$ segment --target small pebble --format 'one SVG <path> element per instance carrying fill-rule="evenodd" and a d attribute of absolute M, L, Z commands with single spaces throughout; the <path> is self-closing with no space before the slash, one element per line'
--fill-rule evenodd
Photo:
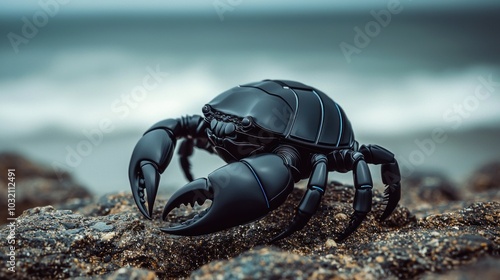
<path fill-rule="evenodd" d="M 335 219 L 342 220 L 347 220 L 348 218 L 349 217 L 345 214 L 343 213 L 339 213 L 335 215 Z"/>
<path fill-rule="evenodd" d="M 106 223 L 102 222 L 98 222 L 91 226 L 91 227 L 96 230 L 101 231 L 111 231 L 114 227 L 111 225 L 107 225 Z"/>
<path fill-rule="evenodd" d="M 325 247 L 328 248 L 337 247 L 337 243 L 332 239 L 329 238 L 325 243 Z"/>

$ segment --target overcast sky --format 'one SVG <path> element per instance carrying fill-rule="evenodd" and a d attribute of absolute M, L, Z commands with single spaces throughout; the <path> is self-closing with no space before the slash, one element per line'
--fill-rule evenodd
<path fill-rule="evenodd" d="M 128 12 L 132 13 L 143 12 L 175 12 L 179 13 L 186 12 L 194 12 L 203 13 L 208 11 L 213 12 L 218 3 L 221 8 L 225 3 L 230 8 L 239 9 L 241 13 L 262 12 L 289 12 L 294 11 L 303 12 L 326 11 L 324 10 L 339 11 L 353 11 L 360 10 L 364 11 L 373 8 L 382 8 L 392 1 L 399 1 L 397 0 L 363 0 L 349 1 L 327 0 L 308 1 L 294 0 L 275 0 L 271 1 L 265 0 L 192 0 L 188 1 L 182 0 L 149 0 L 145 1 L 127 0 L 108 0 L 104 1 L 92 0 L 55 0 L 21 1 L 0 0 L 0 14 L 5 15 L 14 15 L 30 13 L 40 9 L 40 3 L 68 2 L 64 5 L 64 13 L 71 14 L 76 13 L 78 14 L 112 12 Z M 438 1 L 434 0 L 421 0 L 417 1 L 405 0 L 399 0 L 407 6 L 411 1 L 411 6 L 416 9 L 460 9 L 483 8 L 500 7 L 500 1 L 486 0 L 442 0 Z"/>

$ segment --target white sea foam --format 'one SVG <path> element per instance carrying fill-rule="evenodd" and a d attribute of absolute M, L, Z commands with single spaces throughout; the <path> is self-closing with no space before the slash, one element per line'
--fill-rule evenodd
<path fill-rule="evenodd" d="M 10 80 L 0 80 L 0 91 L 3 98 L 0 119 L 2 126 L 0 137 L 31 136 L 48 127 L 79 133 L 82 129 L 95 127 L 102 118 L 110 118 L 116 126 L 116 132 L 144 128 L 161 119 L 189 114 L 200 113 L 201 106 L 219 93 L 237 84 L 269 78 L 295 79 L 314 86 L 325 92 L 343 107 L 357 131 L 364 134 L 410 133 L 440 126 L 453 126 L 455 122 L 445 119 L 444 114 L 463 117 L 463 128 L 500 123 L 500 87 L 496 87 L 486 99 L 478 100 L 477 104 L 470 103 L 470 98 L 474 96 L 476 88 L 481 85 L 480 76 L 484 81 L 490 77 L 494 82 L 500 83 L 500 68 L 477 67 L 445 73 L 413 73 L 392 77 L 383 73 L 379 75 L 363 76 L 342 72 L 337 69 L 324 69 L 302 73 L 293 72 L 287 63 L 257 61 L 246 65 L 244 71 L 228 75 L 210 63 L 183 65 L 166 61 L 148 65 L 138 63 L 139 59 L 125 53 L 102 51 L 83 55 L 76 50 L 74 53 L 66 53 L 55 59 L 47 69 Z M 156 68 L 169 74 L 147 93 L 144 99 L 135 100 L 132 93 L 137 86 L 141 86 L 145 77 Z M 467 116 L 460 114 L 456 105 L 462 106 Z M 125 111 L 116 109 L 125 107 Z"/>

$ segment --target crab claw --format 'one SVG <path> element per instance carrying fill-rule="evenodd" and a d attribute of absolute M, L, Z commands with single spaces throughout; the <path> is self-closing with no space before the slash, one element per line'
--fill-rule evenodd
<path fill-rule="evenodd" d="M 197 202 L 200 206 L 207 200 L 213 200 L 213 189 L 208 185 L 207 179 L 202 178 L 200 179 L 196 179 L 174 193 L 166 205 L 163 212 L 163 219 L 166 220 L 169 213 L 174 209 L 178 207 L 182 204 L 186 205 L 189 204 L 193 207 Z M 212 210 L 212 206 L 193 218 L 183 223 L 183 226 L 178 226 L 170 228 L 162 228 L 163 231 L 174 234 L 183 235 L 194 235 L 211 232 L 210 230 L 205 224 L 209 225 L 212 223 L 199 223 L 194 227 L 184 227 L 204 217 L 208 210 Z M 213 221 L 215 211 L 209 215 L 203 220 L 212 219 Z"/>
<path fill-rule="evenodd" d="M 161 230 L 171 234 L 192 236 L 211 233 L 253 221 L 265 215 L 282 204 L 293 188 L 293 177 L 281 158 L 273 154 L 264 154 L 258 156 L 250 157 L 240 161 L 229 164 L 209 174 L 208 178 L 203 178 L 192 181 L 174 193 L 167 203 L 163 213 L 164 221 L 171 211 L 182 204 L 189 204 L 194 205 L 196 201 L 200 205 L 207 199 L 213 200 L 211 206 L 203 212 L 177 226 L 162 228 Z"/>
<path fill-rule="evenodd" d="M 154 203 L 158 189 L 160 174 L 164 171 L 171 159 L 175 144 L 175 140 L 167 130 L 160 129 L 156 129 L 147 132 L 138 142 L 133 151 L 129 167 L 129 179 L 134 200 L 141 213 L 148 219 L 152 219 L 152 215 Z M 145 203 L 146 202 L 145 195 L 147 196 L 147 210 Z M 146 195 L 144 192 L 146 189 Z"/>
<path fill-rule="evenodd" d="M 160 175 L 154 166 L 154 165 L 146 161 L 142 161 L 140 165 L 141 167 L 141 175 L 136 177 L 136 181 L 135 186 L 138 186 L 133 193 L 134 200 L 140 211 L 143 215 L 149 219 L 153 219 L 149 213 L 152 213 L 153 207 L 157 192 L 158 188 Z M 146 210 L 145 206 L 144 189 L 146 189 L 148 202 L 148 210 Z"/>

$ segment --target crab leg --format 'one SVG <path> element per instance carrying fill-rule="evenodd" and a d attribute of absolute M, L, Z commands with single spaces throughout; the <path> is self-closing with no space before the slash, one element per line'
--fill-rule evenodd
<path fill-rule="evenodd" d="M 353 204 L 354 212 L 351 216 L 349 224 L 342 233 L 338 236 L 337 240 L 341 241 L 347 237 L 358 228 L 366 216 L 371 211 L 372 203 L 372 191 L 373 185 L 370 171 L 362 153 L 354 151 L 350 149 L 346 149 L 344 150 L 337 150 L 327 155 L 329 167 L 329 170 L 343 172 L 352 171 L 353 175 L 355 190 L 356 188 Z"/>
<path fill-rule="evenodd" d="M 349 224 L 342 233 L 338 236 L 337 241 L 342 241 L 357 229 L 371 210 L 373 193 L 372 192 L 373 184 L 369 168 L 361 153 L 348 150 L 345 156 L 346 162 L 352 165 L 351 169 L 353 172 L 354 182 L 355 190 L 356 188 L 353 204 L 354 211 L 350 218 Z"/>
<path fill-rule="evenodd" d="M 327 167 L 327 160 L 325 156 L 320 154 L 313 156 L 313 170 L 307 186 L 307 189 L 297 209 L 296 215 L 286 230 L 282 232 L 271 240 L 272 243 L 289 236 L 295 232 L 300 230 L 305 226 L 312 216 L 317 210 L 324 194 L 327 183 L 328 170 Z"/>
<path fill-rule="evenodd" d="M 195 145 L 198 149 L 202 149 L 210 153 L 214 153 L 213 147 L 208 139 L 204 138 L 197 138 L 195 139 L 191 138 L 187 138 L 182 141 L 178 149 L 179 161 L 181 167 L 187 180 L 193 182 L 194 178 L 191 172 L 191 164 L 188 157 L 192 156 Z"/>
<path fill-rule="evenodd" d="M 385 195 L 386 207 L 383 213 L 380 217 L 380 221 L 386 219 L 395 209 L 400 199 L 401 193 L 401 186 L 400 182 L 401 178 L 398 164 L 393 154 L 384 148 L 377 145 L 362 145 L 359 150 L 363 155 L 367 163 L 376 164 L 381 164 L 382 181 L 386 186 L 384 193 Z"/>
<path fill-rule="evenodd" d="M 189 161 L 189 157 L 193 154 L 194 144 L 194 140 L 189 138 L 184 140 L 183 140 L 180 145 L 178 150 L 179 160 L 180 165 L 183 171 L 185 176 L 188 181 L 192 181 L 195 179 L 194 178 L 191 172 L 191 165 Z"/>
<path fill-rule="evenodd" d="M 205 122 L 201 116 L 193 115 L 175 119 L 169 119 L 158 122 L 145 132 L 143 136 L 136 145 L 132 154 L 129 166 L 129 179 L 134 200 L 141 213 L 150 220 L 152 216 L 153 207 L 157 192 L 161 173 L 166 169 L 170 162 L 175 148 L 177 138 L 186 137 L 195 138 L 203 135 Z M 146 202 L 144 190 L 146 190 L 148 209 L 146 209 Z"/>

